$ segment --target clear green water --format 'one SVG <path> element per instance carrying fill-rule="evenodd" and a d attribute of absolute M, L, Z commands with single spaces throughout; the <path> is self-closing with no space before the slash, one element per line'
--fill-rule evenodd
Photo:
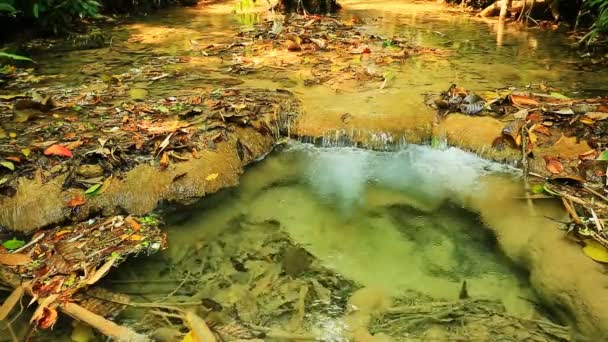
<path fill-rule="evenodd" d="M 223 306 L 224 319 L 255 322 L 264 310 L 259 306 L 276 305 L 266 297 L 255 294 L 271 273 L 275 282 L 317 278 L 323 283 L 323 277 L 316 273 L 305 279 L 301 274 L 292 276 L 286 263 L 301 263 L 305 256 L 296 253 L 296 260 L 287 261 L 289 252 L 281 250 L 273 261 L 260 264 L 260 257 L 268 248 L 265 241 L 276 234 L 286 234 L 295 244 L 310 253 L 316 265 L 353 282 L 355 287 L 372 289 L 363 295 L 368 302 L 415 293 L 416 298 L 453 301 L 458 300 L 462 282 L 466 281 L 470 298 L 491 300 L 503 304 L 508 314 L 524 318 L 539 317 L 534 303 L 538 301 L 525 275 L 503 255 L 491 234 L 476 215 L 461 207 L 462 200 L 496 190 L 487 187 L 483 178 L 489 175 L 511 178 L 518 174 L 507 167 L 485 161 L 473 155 L 454 148 L 441 149 L 412 145 L 397 152 L 376 152 L 352 148 L 321 148 L 306 144 L 295 143 L 251 166 L 243 176 L 239 186 L 205 198 L 191 208 L 169 214 L 167 228 L 169 249 L 154 257 L 130 261 L 104 283 L 117 291 L 130 293 L 136 301 L 168 300 L 187 301 L 209 299 Z M 267 320 L 267 325 L 290 331 L 307 331 L 322 340 L 346 340 L 351 326 L 343 310 L 334 303 L 349 301 L 352 291 L 333 292 L 334 300 L 325 310 L 337 312 L 333 315 L 316 311 L 314 302 L 307 302 L 304 323 L 296 324 Z M 287 289 L 276 297 L 297 296 L 300 287 Z M 218 275 L 223 285 L 215 287 Z M 186 284 L 175 288 L 182 280 L 189 280 Z"/>

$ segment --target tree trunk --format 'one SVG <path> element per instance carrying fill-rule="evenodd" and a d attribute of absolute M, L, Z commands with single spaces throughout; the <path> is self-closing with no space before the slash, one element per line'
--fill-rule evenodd
<path fill-rule="evenodd" d="M 279 0 L 277 7 L 278 10 L 285 13 L 313 14 L 326 14 L 333 13 L 339 10 L 341 7 L 337 2 L 337 0 Z"/>
<path fill-rule="evenodd" d="M 506 18 L 508 11 L 512 4 L 512 0 L 506 0 L 502 2 L 499 18 L 500 20 L 504 20 Z"/>

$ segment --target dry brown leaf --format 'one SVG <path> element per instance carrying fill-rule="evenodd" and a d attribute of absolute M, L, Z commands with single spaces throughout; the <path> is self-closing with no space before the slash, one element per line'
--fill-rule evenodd
<path fill-rule="evenodd" d="M 522 95 L 511 94 L 510 96 L 509 94 L 509 99 L 514 105 L 519 106 L 538 106 L 539 102 L 536 100 L 530 97 Z"/>
<path fill-rule="evenodd" d="M 594 160 L 597 158 L 598 154 L 598 152 L 597 151 L 592 149 L 579 155 L 579 159 L 584 160 Z"/>
<path fill-rule="evenodd" d="M 165 169 L 169 164 L 169 157 L 167 153 L 168 152 L 163 152 L 162 156 L 160 160 L 160 165 L 161 169 Z"/>
<path fill-rule="evenodd" d="M 96 283 L 108 273 L 113 265 L 116 259 L 113 257 L 111 257 L 98 269 L 91 275 L 91 277 L 86 280 L 86 284 L 91 285 Z"/>
<path fill-rule="evenodd" d="M 585 115 L 586 117 L 590 119 L 599 121 L 603 120 L 608 119 L 608 113 L 600 112 L 587 112 Z"/>
<path fill-rule="evenodd" d="M 562 172 L 564 168 L 562 164 L 557 158 L 553 157 L 544 157 L 546 164 L 546 168 L 553 174 L 558 174 Z"/>
<path fill-rule="evenodd" d="M 10 266 L 15 266 L 24 265 L 29 263 L 33 261 L 32 260 L 27 254 L 13 253 L 3 253 L 1 254 L 0 255 L 0 264 Z"/>

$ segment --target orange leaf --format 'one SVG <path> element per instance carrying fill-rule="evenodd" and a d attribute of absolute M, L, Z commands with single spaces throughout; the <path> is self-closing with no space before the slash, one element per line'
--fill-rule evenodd
<path fill-rule="evenodd" d="M 597 151 L 592 149 L 579 155 L 579 159 L 584 160 L 594 160 L 597 158 L 598 154 L 598 152 Z"/>
<path fill-rule="evenodd" d="M 86 199 L 82 196 L 78 195 L 75 195 L 71 200 L 66 203 L 67 207 L 74 207 L 85 204 L 86 203 Z"/>
<path fill-rule="evenodd" d="M 74 149 L 83 145 L 84 141 L 80 140 L 78 140 L 76 141 L 70 142 L 66 144 L 65 143 L 65 147 L 69 150 L 74 150 Z"/>
<path fill-rule="evenodd" d="M 544 157 L 546 163 L 546 167 L 550 172 L 554 174 L 558 174 L 562 172 L 564 168 L 560 161 L 557 158 L 553 157 Z"/>
<path fill-rule="evenodd" d="M 4 159 L 15 162 L 16 163 L 20 163 L 21 161 L 22 160 L 18 157 L 12 156 L 8 156 L 10 157 L 5 157 Z"/>
<path fill-rule="evenodd" d="M 48 155 L 62 156 L 70 158 L 74 155 L 72 153 L 70 150 L 63 146 L 58 144 L 54 144 L 46 149 L 44 152 L 45 155 L 50 156 Z"/>
<path fill-rule="evenodd" d="M 512 95 L 509 95 L 510 102 L 517 106 L 538 106 L 539 102 L 527 96 L 511 94 Z"/>
<path fill-rule="evenodd" d="M 6 265 L 9 266 L 16 266 L 28 264 L 28 263 L 32 262 L 32 260 L 27 254 L 13 253 L 12 254 L 8 253 L 6 254 L 0 254 L 0 264 Z"/>
<path fill-rule="evenodd" d="M 45 329 L 51 328 L 56 322 L 58 317 L 58 313 L 57 312 L 54 308 L 46 307 L 45 307 L 41 316 L 37 319 L 37 323 L 40 328 Z"/>
<path fill-rule="evenodd" d="M 141 227 L 141 224 L 139 223 L 134 219 L 130 216 L 128 216 L 125 220 L 131 227 L 134 231 L 138 231 Z"/>
<path fill-rule="evenodd" d="M 160 160 L 160 165 L 161 169 L 162 169 L 166 168 L 169 164 L 169 158 L 167 153 L 165 152 L 164 151 Z"/>
<path fill-rule="evenodd" d="M 547 136 L 550 136 L 550 129 L 543 125 L 535 125 L 534 130 L 536 132 L 543 134 Z"/>
<path fill-rule="evenodd" d="M 143 236 L 136 234 L 134 234 L 130 236 L 129 235 L 128 240 L 133 241 L 139 241 L 143 239 Z"/>

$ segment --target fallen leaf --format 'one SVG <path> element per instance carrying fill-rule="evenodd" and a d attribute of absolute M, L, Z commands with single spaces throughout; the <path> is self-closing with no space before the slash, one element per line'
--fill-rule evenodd
<path fill-rule="evenodd" d="M 209 174 L 205 179 L 207 181 L 212 181 L 216 179 L 219 175 L 218 173 L 211 173 L 213 174 Z"/>
<path fill-rule="evenodd" d="M 550 131 L 546 126 L 542 125 L 535 125 L 533 131 L 540 133 L 547 136 L 551 136 Z"/>
<path fill-rule="evenodd" d="M 161 169 L 165 169 L 169 164 L 169 158 L 167 152 L 163 152 L 163 153 L 160 160 L 160 165 Z"/>
<path fill-rule="evenodd" d="M 94 184 L 85 191 L 85 194 L 91 196 L 95 195 L 98 191 L 102 185 L 103 184 Z"/>
<path fill-rule="evenodd" d="M 526 118 L 528 114 L 528 109 L 522 109 L 512 115 L 517 119 L 526 119 Z"/>
<path fill-rule="evenodd" d="M 74 207 L 82 205 L 86 203 L 86 199 L 83 197 L 79 195 L 75 195 L 71 200 L 66 203 L 67 207 Z"/>
<path fill-rule="evenodd" d="M 562 172 L 564 168 L 562 164 L 557 158 L 553 157 L 544 157 L 546 164 L 546 168 L 553 174 L 558 174 Z"/>
<path fill-rule="evenodd" d="M 555 92 L 550 92 L 549 96 L 550 96 L 557 99 L 563 100 L 567 100 L 570 98 L 562 94 Z"/>
<path fill-rule="evenodd" d="M 597 158 L 598 154 L 598 152 L 597 151 L 592 149 L 579 155 L 579 159 L 584 160 L 593 160 Z"/>
<path fill-rule="evenodd" d="M 129 96 L 134 100 L 141 100 L 145 99 L 148 95 L 149 93 L 146 89 L 140 88 L 133 88 L 129 90 Z"/>
<path fill-rule="evenodd" d="M 590 119 L 599 121 L 603 120 L 608 119 L 608 113 L 600 112 L 587 112 L 585 115 L 586 117 Z"/>
<path fill-rule="evenodd" d="M 15 250 L 25 245 L 25 242 L 24 241 L 13 238 L 14 239 L 4 241 L 2 245 L 7 249 L 10 250 Z"/>
<path fill-rule="evenodd" d="M 598 157 L 597 160 L 606 161 L 608 161 L 608 150 L 603 151 Z"/>
<path fill-rule="evenodd" d="M 108 273 L 113 265 L 115 264 L 116 258 L 112 257 L 110 257 L 104 264 L 91 275 L 91 277 L 86 280 L 87 285 L 92 285 L 96 283 Z"/>
<path fill-rule="evenodd" d="M 595 261 L 604 263 L 608 263 L 608 250 L 602 245 L 598 242 L 592 239 L 585 239 L 583 242 L 585 243 L 585 247 L 583 247 L 583 253 Z"/>
<path fill-rule="evenodd" d="M 0 161 L 0 165 L 12 171 L 16 170 L 14 165 L 11 161 L 3 160 L 4 161 Z"/>
<path fill-rule="evenodd" d="M 131 227 L 134 231 L 139 231 L 137 230 L 141 229 L 141 224 L 136 221 L 133 217 L 129 216 L 125 218 L 125 222 L 127 222 Z"/>
<path fill-rule="evenodd" d="M 16 163 L 20 163 L 21 161 L 22 160 L 18 157 L 14 156 L 8 156 L 10 157 L 5 157 L 5 159 Z"/>
<path fill-rule="evenodd" d="M 43 314 L 37 319 L 37 323 L 38 325 L 41 329 L 45 329 L 52 328 L 56 322 L 58 317 L 58 313 L 57 312 L 54 308 L 46 307 L 44 308 L 43 309 Z"/>
<path fill-rule="evenodd" d="M 23 148 L 25 149 L 21 149 L 21 153 L 26 157 L 28 157 L 29 156 L 31 152 L 28 148 Z"/>
<path fill-rule="evenodd" d="M 84 141 L 80 140 L 76 140 L 78 141 L 75 141 L 65 144 L 64 147 L 71 151 L 72 150 L 79 147 L 84 144 Z"/>
<path fill-rule="evenodd" d="M 10 266 L 15 266 L 24 265 L 29 263 L 33 261 L 32 260 L 27 254 L 15 253 L 2 253 L 4 254 L 0 254 L 0 264 Z"/>
<path fill-rule="evenodd" d="M 62 145 L 56 144 L 49 146 L 44 152 L 44 155 L 50 156 L 48 155 L 62 156 L 70 158 L 73 156 L 72 152 L 68 149 Z"/>
<path fill-rule="evenodd" d="M 511 94 L 510 96 L 509 94 L 509 99 L 511 103 L 517 106 L 538 106 L 539 102 L 527 96 Z"/>

